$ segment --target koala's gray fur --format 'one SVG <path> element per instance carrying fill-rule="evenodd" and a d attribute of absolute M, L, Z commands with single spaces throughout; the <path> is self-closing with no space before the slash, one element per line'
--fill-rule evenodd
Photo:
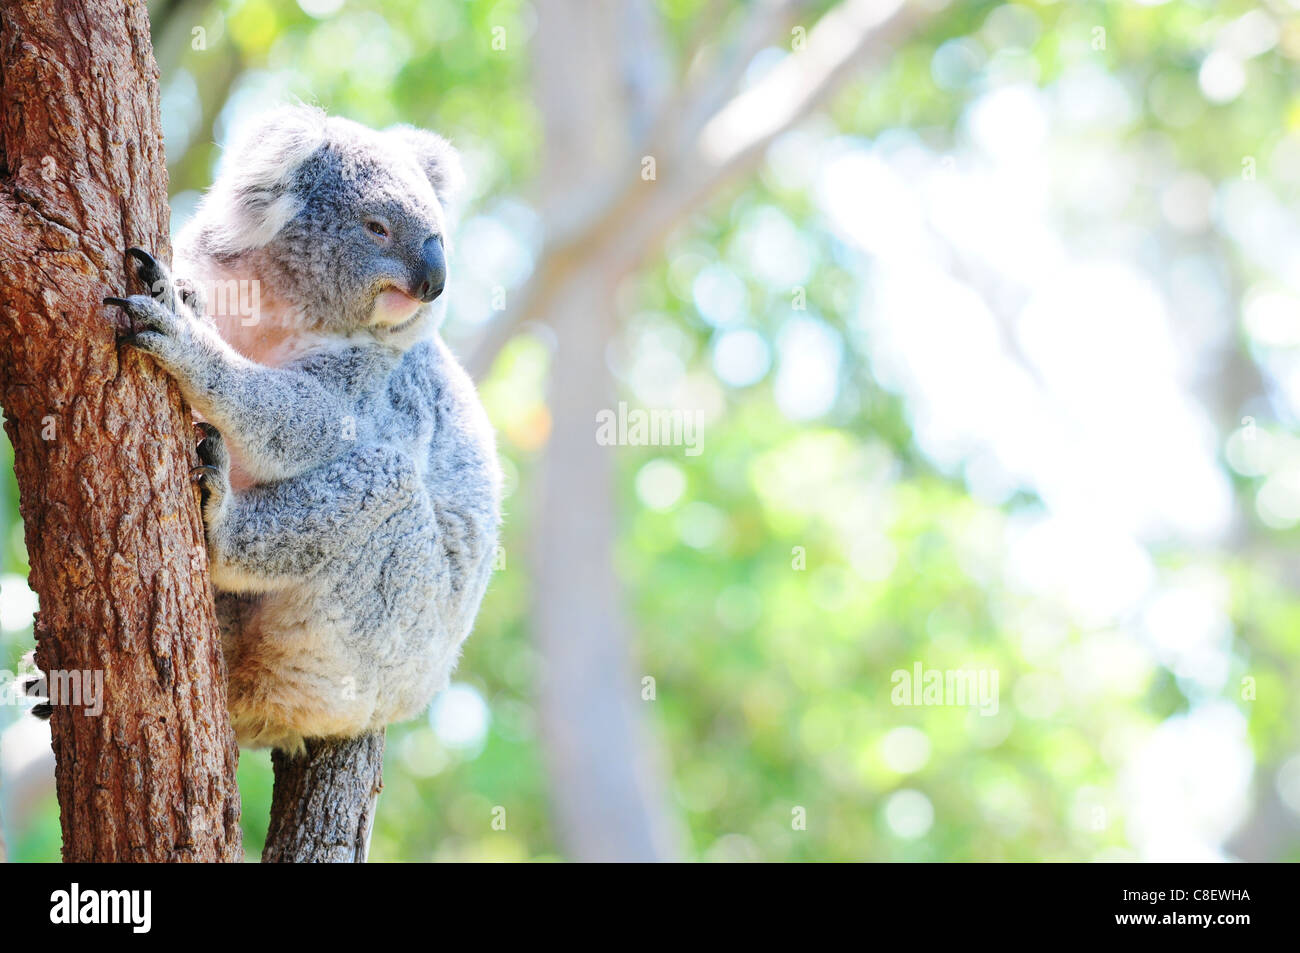
<path fill-rule="evenodd" d="M 131 251 L 154 294 L 107 300 L 126 312 L 123 336 L 171 372 L 204 422 L 199 446 L 206 532 L 226 656 L 231 716 L 241 744 L 297 749 L 306 737 L 353 736 L 417 715 L 447 683 L 489 582 L 499 527 L 500 476 L 491 429 L 471 382 L 437 335 L 435 305 L 413 301 L 417 280 L 445 241 L 445 206 L 461 175 L 450 145 L 433 134 L 405 127 L 378 132 L 307 107 L 290 107 L 264 116 L 225 157 L 217 180 L 177 242 L 176 281 L 145 252 Z M 259 320 L 201 300 L 210 282 L 258 281 Z"/>

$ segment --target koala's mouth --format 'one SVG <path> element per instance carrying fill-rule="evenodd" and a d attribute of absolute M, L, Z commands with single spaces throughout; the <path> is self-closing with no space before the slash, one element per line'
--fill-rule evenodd
<path fill-rule="evenodd" d="M 399 330 L 414 321 L 423 306 L 422 302 L 394 286 L 388 286 L 377 295 L 372 310 L 370 324 L 374 327 L 391 331 Z"/>

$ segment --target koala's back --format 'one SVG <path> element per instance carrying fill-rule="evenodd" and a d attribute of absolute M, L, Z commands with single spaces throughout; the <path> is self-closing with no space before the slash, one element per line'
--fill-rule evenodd
<path fill-rule="evenodd" d="M 291 479 L 251 488 L 270 520 L 303 519 L 316 529 L 320 545 L 284 555 L 304 564 L 285 568 L 293 584 L 251 597 L 217 589 L 229 675 L 231 711 L 240 743 L 295 748 L 303 737 L 355 735 L 418 714 L 447 682 L 484 594 L 492 568 L 499 524 L 500 478 L 491 429 L 468 378 L 436 336 L 409 349 L 388 373 L 377 377 L 357 372 L 365 357 L 344 352 L 309 356 L 315 376 L 350 396 L 356 417 L 339 425 L 356 429 L 353 448 L 338 458 Z"/>

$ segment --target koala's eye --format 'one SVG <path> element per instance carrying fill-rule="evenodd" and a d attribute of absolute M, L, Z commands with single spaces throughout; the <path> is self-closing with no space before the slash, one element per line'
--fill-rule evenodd
<path fill-rule="evenodd" d="M 370 220 L 365 223 L 367 230 L 378 237 L 383 238 L 389 237 L 389 232 L 386 226 L 377 220 Z"/>

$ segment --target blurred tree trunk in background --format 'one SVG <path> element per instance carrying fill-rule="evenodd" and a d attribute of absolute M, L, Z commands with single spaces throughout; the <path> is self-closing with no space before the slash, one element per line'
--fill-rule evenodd
<path fill-rule="evenodd" d="M 237 752 L 227 714 L 220 644 L 207 576 L 206 550 L 195 490 L 188 480 L 194 441 L 190 414 L 173 383 L 149 359 L 119 348 L 100 299 L 127 289 L 123 249 L 134 244 L 167 256 L 168 212 L 156 69 L 143 0 L 0 2 L 0 247 L 0 397 L 14 450 L 33 588 L 38 593 L 37 660 L 45 672 L 85 673 L 88 688 L 102 676 L 102 713 L 95 716 L 78 707 L 55 704 L 51 721 L 65 861 L 239 861 L 242 855 L 235 771 Z"/>
<path fill-rule="evenodd" d="M 617 536 L 613 454 L 594 440 L 596 411 L 614 404 L 615 390 L 606 366 L 606 352 L 613 334 L 613 294 L 623 268 L 593 247 L 575 262 L 572 273 L 558 281 L 542 318 L 555 333 L 550 406 L 554 426 L 540 472 L 538 520 L 532 531 L 533 629 L 543 663 L 538 698 L 541 733 L 548 764 L 558 837 L 569 858 L 582 861 L 641 861 L 673 858 L 681 848 L 658 771 L 629 650 L 628 624 L 621 612 L 613 548 Z M 589 204 L 592 183 L 611 181 L 610 173 L 631 158 L 634 104 L 627 101 L 621 57 L 628 37 L 621 28 L 635 5 L 594 5 L 568 0 L 539 2 L 535 62 L 537 94 L 545 125 L 541 210 L 549 229 Z M 642 35 L 645 57 L 661 57 L 653 34 Z M 625 169 L 627 179 L 638 176 L 635 162 Z"/>
<path fill-rule="evenodd" d="M 645 717 L 615 565 L 615 450 L 595 443 L 596 413 L 616 406 L 617 392 L 606 356 L 619 331 L 614 296 L 620 282 L 657 250 L 664 234 L 736 177 L 754 170 L 770 142 L 828 99 L 848 79 L 892 50 L 916 23 L 916 12 L 898 2 L 845 0 L 808 30 L 806 44 L 746 91 L 737 88 L 754 56 L 767 46 L 791 46 L 790 28 L 806 3 L 758 1 L 742 13 L 742 22 L 720 24 L 727 37 L 713 55 L 693 57 L 679 84 L 649 1 L 594 5 L 580 0 L 539 0 L 534 55 L 536 93 L 545 135 L 539 200 L 547 240 L 533 275 L 507 315 L 488 331 L 469 364 L 472 372 L 484 374 L 503 342 L 524 322 L 543 322 L 554 334 L 550 400 L 553 428 L 542 465 L 532 553 L 533 629 L 543 662 L 539 690 L 539 714 L 561 847 L 579 861 L 673 859 L 684 847 Z"/>

